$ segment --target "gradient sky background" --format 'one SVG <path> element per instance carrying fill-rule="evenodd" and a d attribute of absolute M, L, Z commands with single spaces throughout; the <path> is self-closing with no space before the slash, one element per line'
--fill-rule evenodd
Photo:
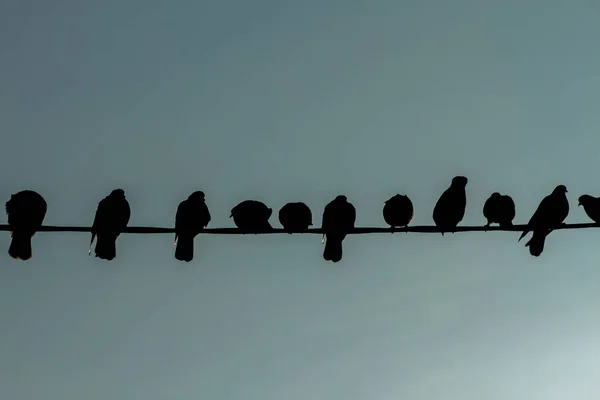
<path fill-rule="evenodd" d="M 116 187 L 124 187 L 132 208 L 131 225 L 173 226 L 177 204 L 195 190 L 204 189 L 213 217 L 211 227 L 232 226 L 228 211 L 242 199 L 262 199 L 276 211 L 287 201 L 306 201 L 320 225 L 322 207 L 339 193 L 345 193 L 358 210 L 357 226 L 383 226 L 382 202 L 397 192 L 409 194 L 416 206 L 415 224 L 430 224 L 433 205 L 455 174 L 469 177 L 466 224 L 484 224 L 480 208 L 493 190 L 512 195 L 517 205 L 517 222 L 526 222 L 542 198 L 559 183 L 568 186 L 572 210 L 567 222 L 588 221 L 576 200 L 582 193 L 600 194 L 598 175 L 600 140 L 600 5 L 598 1 L 508 0 L 369 0 L 208 0 L 200 1 L 114 0 L 3 0 L 0 15 L 0 108 L 2 199 L 28 187 L 42 193 L 49 204 L 46 224 L 91 225 L 98 201 Z M 13 400 L 132 399 L 289 400 L 600 399 L 600 230 L 553 232 L 541 258 L 532 258 L 515 233 L 412 234 L 353 236 L 346 239 L 344 261 L 336 265 L 321 260 L 320 236 L 203 236 L 196 239 L 196 258 L 191 266 L 175 262 L 171 235 L 121 235 L 116 261 L 109 263 L 88 256 L 89 233 L 39 233 L 34 239 L 34 259 L 22 264 L 0 254 L 0 398 Z M 0 249 L 8 249 L 8 232 L 0 234 Z"/>

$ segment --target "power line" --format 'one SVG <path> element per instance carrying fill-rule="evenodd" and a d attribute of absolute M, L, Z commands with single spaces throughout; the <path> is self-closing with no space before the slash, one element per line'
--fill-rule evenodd
<path fill-rule="evenodd" d="M 442 230 L 436 226 L 410 226 L 406 228 L 365 227 L 357 227 L 349 230 L 347 234 L 395 233 L 442 233 Z M 204 234 L 239 235 L 248 234 L 289 234 L 289 232 L 281 228 L 276 228 L 256 232 L 234 228 L 205 228 L 199 233 Z M 503 228 L 496 226 L 458 226 L 454 228 L 454 232 L 470 232 L 503 231 L 522 232 L 528 229 L 526 224 L 522 224 Z M 134 226 L 124 228 L 123 233 L 148 234 L 172 233 L 176 232 L 174 228 Z M 58 226 L 44 225 L 37 230 L 40 232 L 91 232 L 91 227 L 77 226 Z M 554 228 L 554 230 L 573 229 L 600 228 L 600 224 L 592 223 L 577 223 L 573 224 L 565 224 Z M 305 231 L 295 232 L 293 234 L 323 234 L 322 228 L 311 228 Z M 9 225 L 0 225 L 0 231 L 10 231 Z M 443 233 L 450 233 L 448 230 Z"/>

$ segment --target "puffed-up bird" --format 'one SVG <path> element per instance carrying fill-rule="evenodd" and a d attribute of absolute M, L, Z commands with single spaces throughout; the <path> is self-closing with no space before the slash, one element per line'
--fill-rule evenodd
<path fill-rule="evenodd" d="M 8 253 L 13 259 L 22 260 L 29 260 L 32 256 L 32 252 L 31 239 L 40 228 L 46 215 L 47 209 L 47 204 L 44 198 L 37 192 L 30 190 L 24 190 L 15 194 L 6 202 L 5 207 L 8 218 L 8 224 L 10 229 L 11 243 L 9 247 Z"/>
<path fill-rule="evenodd" d="M 414 209 L 413 204 L 408 196 L 397 194 L 384 202 L 383 215 L 385 221 L 391 228 L 400 227 L 407 227 L 414 215 Z"/>
<path fill-rule="evenodd" d="M 88 254 L 90 254 L 94 240 L 97 237 L 95 252 L 96 257 L 107 260 L 113 260 L 116 256 L 116 241 L 118 237 L 123 231 L 127 227 L 131 214 L 130 206 L 127 200 L 123 189 L 115 189 L 107 196 L 99 202 L 92 227 L 92 234 L 90 244 L 90 248 Z"/>
<path fill-rule="evenodd" d="M 205 193 L 201 191 L 194 191 L 187 199 L 182 201 L 179 205 L 176 213 L 175 224 L 175 258 L 180 261 L 191 262 L 194 255 L 194 239 L 209 223 L 211 219 L 210 213 L 205 201 Z"/>
<path fill-rule="evenodd" d="M 578 200 L 578 206 L 583 206 L 585 212 L 590 219 L 596 223 L 600 223 L 600 197 L 597 198 L 587 194 L 583 194 L 585 195 L 580 196 Z"/>
<path fill-rule="evenodd" d="M 434 222 L 442 231 L 442 235 L 446 232 L 453 232 L 457 225 L 464 217 L 466 209 L 466 186 L 468 182 L 467 178 L 463 176 L 456 176 L 452 179 L 450 187 L 443 192 L 436 204 L 433 211 L 433 218 Z"/>
<path fill-rule="evenodd" d="M 281 208 L 278 215 L 279 221 L 285 230 L 289 233 L 306 231 L 312 224 L 312 214 L 310 209 L 304 202 L 289 202 Z"/>
<path fill-rule="evenodd" d="M 507 195 L 502 195 L 495 191 L 486 201 L 483 208 L 483 214 L 487 221 L 486 227 L 493 223 L 498 223 L 501 228 L 506 228 L 511 227 L 516 214 L 515 204 L 512 198 Z"/>
<path fill-rule="evenodd" d="M 335 263 L 341 261 L 343 253 L 342 243 L 349 231 L 353 229 L 356 219 L 356 212 L 355 208 L 351 203 L 347 201 L 347 197 L 343 195 L 339 195 L 332 201 L 325 206 L 322 218 L 323 240 L 325 244 L 323 255 L 324 259 Z"/>
<path fill-rule="evenodd" d="M 264 231 L 273 229 L 268 220 L 272 214 L 272 209 L 268 207 L 262 202 L 254 200 L 247 200 L 241 202 L 232 209 L 230 217 L 234 222 L 237 227 L 243 230 L 254 232 Z"/>
<path fill-rule="evenodd" d="M 567 190 L 566 186 L 562 185 L 557 185 L 552 193 L 543 198 L 535 212 L 528 223 L 526 229 L 519 238 L 518 242 L 530 232 L 534 232 L 532 239 L 524 246 L 529 247 L 531 256 L 539 256 L 543 250 L 545 239 L 552 230 L 560 226 L 568 216 L 569 210 L 569 204 L 566 196 Z"/>

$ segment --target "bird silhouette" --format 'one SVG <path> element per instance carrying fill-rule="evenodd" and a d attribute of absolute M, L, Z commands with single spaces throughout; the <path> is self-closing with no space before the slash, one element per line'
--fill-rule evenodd
<path fill-rule="evenodd" d="M 272 229 L 272 227 L 268 221 L 272 214 L 272 209 L 268 207 L 262 202 L 254 200 L 247 200 L 241 202 L 232 209 L 231 212 L 230 218 L 232 218 L 236 226 L 242 230 L 253 232 L 267 231 Z"/>
<path fill-rule="evenodd" d="M 323 256 L 324 259 L 335 263 L 340 261 L 343 255 L 342 242 L 350 230 L 353 229 L 356 219 L 356 211 L 354 206 L 347 201 L 347 197 L 339 194 L 336 198 L 325 206 L 322 219 L 323 241 L 326 241 Z"/>
<path fill-rule="evenodd" d="M 107 196 L 99 202 L 95 216 L 91 232 L 92 233 L 88 255 L 91 253 L 93 243 L 96 236 L 97 238 L 95 249 L 95 253 L 96 257 L 107 260 L 113 260 L 116 256 L 116 240 L 123 230 L 127 227 L 131 214 L 131 210 L 123 189 L 115 189 Z"/>
<path fill-rule="evenodd" d="M 384 221 L 392 228 L 399 227 L 407 227 L 414 215 L 414 208 L 412 203 L 408 196 L 397 194 L 384 203 L 383 212 Z"/>
<path fill-rule="evenodd" d="M 175 224 L 175 258 L 180 261 L 191 262 L 194 255 L 194 238 L 209 224 L 211 217 L 209 210 L 205 202 L 205 194 L 201 191 L 194 191 L 187 199 L 182 201 L 179 205 L 176 213 Z"/>
<path fill-rule="evenodd" d="M 286 204 L 280 209 L 278 217 L 279 217 L 279 221 L 285 230 L 289 233 L 306 231 L 312 224 L 312 214 L 310 208 L 305 203 L 299 202 L 291 202 Z"/>
<path fill-rule="evenodd" d="M 515 204 L 512 198 L 507 195 L 502 195 L 495 191 L 486 201 L 483 208 L 483 214 L 487 221 L 486 227 L 490 226 L 491 223 L 498 223 L 501 228 L 507 228 L 513 226 L 512 222 L 516 215 Z"/>
<path fill-rule="evenodd" d="M 8 224 L 10 229 L 11 243 L 9 247 L 8 253 L 13 259 L 22 260 L 29 260 L 32 256 L 32 251 L 31 240 L 37 231 L 41 227 L 47 211 L 47 204 L 45 200 L 39 193 L 29 190 L 25 190 L 12 195 L 10 199 L 6 202 L 5 207 L 8 218 Z"/>
<path fill-rule="evenodd" d="M 600 197 L 597 198 L 587 194 L 583 194 L 585 195 L 580 196 L 578 200 L 578 205 L 583 207 L 586 214 L 591 219 L 596 223 L 600 223 Z"/>
<path fill-rule="evenodd" d="M 552 230 L 560 226 L 564 221 L 568 215 L 569 211 L 569 204 L 566 196 L 567 188 L 563 185 L 557 185 L 552 193 L 543 198 L 535 212 L 528 223 L 526 229 L 519 238 L 518 242 L 530 232 L 533 231 L 533 237 L 524 245 L 529 248 L 530 254 L 537 257 L 542 253 L 546 237 L 550 234 Z"/>
<path fill-rule="evenodd" d="M 453 232 L 457 225 L 464 217 L 466 209 L 466 186 L 468 182 L 467 178 L 463 176 L 457 176 L 452 179 L 450 187 L 443 192 L 436 204 L 433 211 L 433 219 L 435 223 L 442 231 L 442 237 L 445 232 Z"/>

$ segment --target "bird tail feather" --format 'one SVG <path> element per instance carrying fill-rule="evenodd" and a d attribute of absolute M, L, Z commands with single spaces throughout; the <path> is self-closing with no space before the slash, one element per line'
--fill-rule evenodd
<path fill-rule="evenodd" d="M 175 258 L 180 261 L 189 262 L 193 260 L 194 252 L 194 237 L 186 235 L 179 235 L 176 246 L 175 253 Z"/>
<path fill-rule="evenodd" d="M 8 252 L 10 256 L 14 259 L 21 260 L 29 260 L 32 256 L 31 235 L 25 232 L 13 232 L 11 243 Z"/>
<path fill-rule="evenodd" d="M 335 263 L 341 261 L 343 252 L 342 245 L 342 239 L 337 236 L 328 236 L 326 240 L 325 247 L 323 253 L 323 258 L 328 261 L 331 261 Z"/>
<path fill-rule="evenodd" d="M 96 257 L 107 260 L 113 260 L 116 256 L 116 241 L 117 237 L 112 235 L 98 234 L 96 241 L 95 253 Z"/>
<path fill-rule="evenodd" d="M 534 231 L 532 238 L 527 242 L 525 246 L 529 247 L 529 251 L 531 255 L 537 257 L 541 255 L 544 249 L 545 241 L 547 234 Z"/>

